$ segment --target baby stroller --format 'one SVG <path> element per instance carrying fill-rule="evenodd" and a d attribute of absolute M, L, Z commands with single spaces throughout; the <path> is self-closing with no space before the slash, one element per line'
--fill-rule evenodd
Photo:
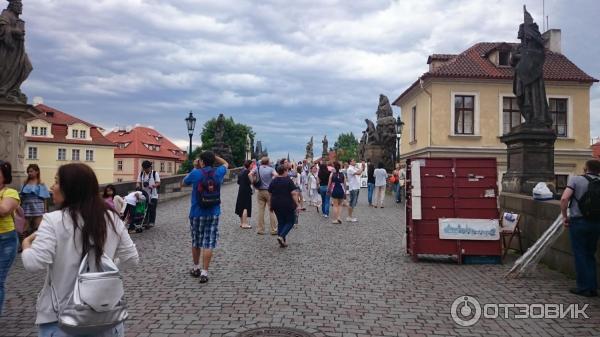
<path fill-rule="evenodd" d="M 149 197 L 146 191 L 142 191 L 143 197 L 137 200 L 136 204 L 133 210 L 131 217 L 131 224 L 137 234 L 143 232 L 143 227 L 144 221 L 147 215 Z"/>

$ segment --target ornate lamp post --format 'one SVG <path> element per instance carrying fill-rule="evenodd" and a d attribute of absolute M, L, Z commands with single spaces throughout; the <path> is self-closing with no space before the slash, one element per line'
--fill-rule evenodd
<path fill-rule="evenodd" d="M 189 138 L 189 159 L 192 160 L 192 139 L 195 127 L 196 122 L 196 118 L 193 116 L 192 111 L 190 111 L 189 116 L 185 119 L 187 126 Z"/>
<path fill-rule="evenodd" d="M 396 126 L 396 149 L 397 149 L 394 162 L 395 162 L 400 159 L 400 142 L 402 134 L 402 130 L 404 123 L 401 119 L 400 114 L 397 118 L 395 126 Z"/>

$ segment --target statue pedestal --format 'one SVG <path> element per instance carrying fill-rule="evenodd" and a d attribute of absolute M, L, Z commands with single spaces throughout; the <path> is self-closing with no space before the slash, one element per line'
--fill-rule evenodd
<path fill-rule="evenodd" d="M 376 166 L 377 166 L 379 162 L 385 162 L 384 157 L 385 151 L 383 146 L 379 145 L 377 145 L 369 144 L 365 146 L 364 153 L 364 160 L 370 159 L 372 163 Z"/>
<path fill-rule="evenodd" d="M 33 106 L 25 104 L 8 103 L 0 102 L 0 160 L 8 161 L 12 166 L 12 174 L 13 180 L 10 186 L 15 187 L 21 184 L 24 180 L 26 176 L 24 164 L 25 150 L 25 142 L 24 135 L 26 131 L 27 119 L 36 115 L 33 111 Z"/>
<path fill-rule="evenodd" d="M 502 179 L 502 188 L 504 192 L 517 193 L 531 195 L 535 185 L 540 182 L 545 182 L 551 190 L 555 190 L 554 155 L 554 143 L 556 139 L 556 135 L 552 129 L 540 128 L 519 128 L 501 138 L 501 141 L 507 145 L 507 161 L 508 167 L 507 172 Z"/>
<path fill-rule="evenodd" d="M 224 159 L 231 166 L 229 167 L 234 167 L 233 158 L 231 147 L 227 144 L 221 142 L 213 144 L 213 148 L 212 151 L 218 156 Z"/>

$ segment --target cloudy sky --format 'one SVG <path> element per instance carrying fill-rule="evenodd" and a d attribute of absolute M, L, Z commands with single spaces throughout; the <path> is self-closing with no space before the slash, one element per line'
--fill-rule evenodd
<path fill-rule="evenodd" d="M 139 124 L 152 126 L 185 148 L 188 142 L 184 119 L 192 109 L 200 124 L 220 113 L 252 126 L 273 157 L 285 156 L 289 152 L 293 158 L 301 158 L 310 135 L 318 139 L 315 149 L 321 149 L 320 140 L 326 133 L 331 145 L 339 133 L 352 131 L 359 136 L 364 128 L 364 118 L 374 118 L 380 92 L 393 100 L 427 69 L 427 56 L 432 53 L 458 53 L 480 41 L 515 41 L 524 2 L 541 27 L 542 0 L 452 0 L 297 0 L 293 1 L 273 0 L 250 1 L 234 0 L 23 0 L 27 34 L 27 50 L 35 69 L 23 87 L 29 97 L 41 96 L 46 104 L 107 128 Z M 545 0 L 550 27 L 563 29 L 563 53 L 592 77 L 600 78 L 600 31 L 597 24 L 600 2 L 593 0 Z M 600 84 L 592 89 L 592 135 L 600 136 Z M 195 141 L 199 141 L 199 129 L 197 125 Z"/>

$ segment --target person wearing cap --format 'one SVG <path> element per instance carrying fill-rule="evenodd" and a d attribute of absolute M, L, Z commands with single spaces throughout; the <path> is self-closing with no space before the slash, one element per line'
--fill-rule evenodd
<path fill-rule="evenodd" d="M 156 217 L 156 213 L 158 201 L 158 192 L 160 185 L 160 177 L 158 173 L 152 169 L 152 164 L 149 160 L 142 161 L 142 170 L 137 178 L 137 186 L 143 189 L 148 195 L 150 199 L 148 205 L 147 218 L 146 216 L 145 225 L 149 228 L 155 226 Z"/>

